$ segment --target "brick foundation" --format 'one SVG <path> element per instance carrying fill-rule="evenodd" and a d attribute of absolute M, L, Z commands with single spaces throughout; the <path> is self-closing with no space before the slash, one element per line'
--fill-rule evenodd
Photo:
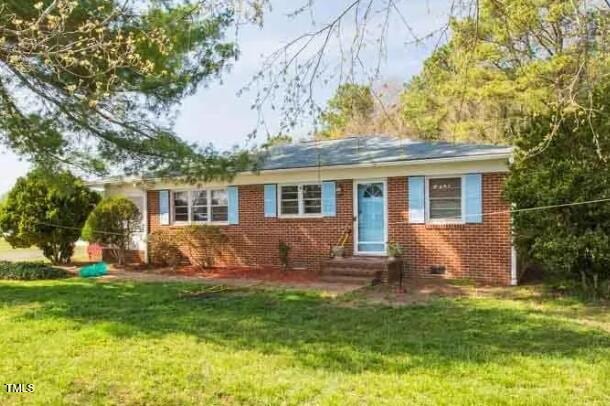
<path fill-rule="evenodd" d="M 398 241 L 403 247 L 410 272 L 421 276 L 430 275 L 430 266 L 445 266 L 445 278 L 466 278 L 489 283 L 510 284 L 510 259 L 511 247 L 509 214 L 485 216 L 482 224 L 445 225 L 409 224 L 407 214 L 407 181 L 405 177 L 388 177 L 388 236 L 390 241 Z M 338 242 L 343 230 L 353 225 L 353 180 L 338 180 L 337 185 L 336 217 L 290 219 L 282 218 L 265 218 L 263 214 L 263 185 L 239 186 L 239 225 L 220 226 L 228 238 L 228 243 L 215 256 L 215 264 L 230 266 L 280 266 L 278 251 L 279 242 L 283 241 L 290 245 L 291 267 L 301 267 L 317 271 L 324 260 L 328 258 L 330 248 Z M 501 196 L 505 173 L 488 173 L 483 175 L 483 208 L 485 213 L 507 210 L 509 205 Z M 181 226 L 160 226 L 158 211 L 158 191 L 148 191 L 148 233 L 158 230 L 173 233 Z M 349 256 L 353 251 L 351 236 L 346 251 Z M 149 253 L 154 259 L 154 252 Z"/>

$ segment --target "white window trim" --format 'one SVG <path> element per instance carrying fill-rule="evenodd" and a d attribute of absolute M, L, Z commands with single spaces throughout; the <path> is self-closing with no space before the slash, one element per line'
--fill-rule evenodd
<path fill-rule="evenodd" d="M 177 189 L 171 190 L 170 206 L 171 222 L 172 225 L 180 226 L 191 225 L 203 225 L 207 224 L 214 225 L 229 225 L 228 216 L 227 212 L 227 221 L 212 221 L 211 208 L 212 208 L 211 195 L 211 191 L 225 191 L 227 194 L 227 208 L 228 206 L 228 188 L 197 188 L 195 189 Z M 207 205 L 208 221 L 193 221 L 192 216 L 192 200 L 193 192 L 198 192 L 201 191 L 205 191 L 207 195 Z M 175 221 L 174 198 L 174 193 L 187 192 L 188 221 Z M 218 205 L 213 207 L 219 207 Z"/>
<path fill-rule="evenodd" d="M 465 180 L 465 176 L 462 174 L 458 175 L 454 174 L 448 174 L 444 175 L 425 176 L 425 224 L 465 224 L 465 212 L 466 202 L 464 190 Z M 429 184 L 431 179 L 445 179 L 448 178 L 460 178 L 460 187 L 461 215 L 460 219 L 430 219 L 430 214 Z"/>
<path fill-rule="evenodd" d="M 322 192 L 322 184 L 317 182 L 304 182 L 300 183 L 290 183 L 278 184 L 277 186 L 278 218 L 323 218 L 322 207 L 323 203 Z M 315 185 L 320 187 L 320 213 L 304 213 L 304 209 L 303 186 L 308 186 L 310 185 Z M 299 214 L 282 214 L 282 187 L 286 187 L 289 186 L 298 186 L 298 204 Z"/>

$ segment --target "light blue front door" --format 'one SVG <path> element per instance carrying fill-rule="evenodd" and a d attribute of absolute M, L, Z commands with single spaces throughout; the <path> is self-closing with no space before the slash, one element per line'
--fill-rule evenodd
<path fill-rule="evenodd" d="M 385 254 L 385 188 L 383 182 L 373 182 L 369 183 L 357 183 L 357 253 L 370 254 Z"/>

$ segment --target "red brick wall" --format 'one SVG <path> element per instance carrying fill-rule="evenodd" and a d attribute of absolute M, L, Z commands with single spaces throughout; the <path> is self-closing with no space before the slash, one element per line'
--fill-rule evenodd
<path fill-rule="evenodd" d="M 292 267 L 305 267 L 318 270 L 321 261 L 327 259 L 331 246 L 337 244 L 343 230 L 352 224 L 352 180 L 342 180 L 335 184 L 342 190 L 337 193 L 337 215 L 333 217 L 303 219 L 277 218 L 264 218 L 264 185 L 239 186 L 239 225 L 220 226 L 229 240 L 222 254 L 217 256 L 216 261 L 217 265 L 264 266 L 280 266 L 278 251 L 279 242 L 283 241 L 292 247 L 289 255 Z M 179 226 L 159 226 L 158 205 L 158 192 L 150 191 L 148 195 L 149 219 L 149 233 L 162 228 L 173 233 Z M 351 242 L 347 252 L 351 252 Z"/>
<path fill-rule="evenodd" d="M 510 218 L 508 214 L 485 216 L 482 224 L 447 225 L 409 224 L 407 215 L 408 211 L 407 181 L 405 177 L 388 178 L 388 234 L 390 241 L 398 241 L 403 246 L 410 272 L 420 275 L 430 275 L 430 267 L 434 265 L 446 266 L 446 277 L 454 278 L 465 277 L 486 282 L 504 284 L 510 283 Z M 221 226 L 229 241 L 215 260 L 218 265 L 243 266 L 279 266 L 278 245 L 282 240 L 292 247 L 290 254 L 292 266 L 318 270 L 322 261 L 328 258 L 330 247 L 337 243 L 344 228 L 352 226 L 353 212 L 353 180 L 337 180 L 337 217 L 302 219 L 265 218 L 263 214 L 263 185 L 239 186 L 239 225 Z M 483 208 L 485 213 L 506 210 L 510 207 L 501 197 L 505 174 L 491 173 L 483 175 Z M 161 229 L 173 233 L 179 226 L 159 226 L 158 205 L 158 192 L 150 191 L 148 195 L 148 216 L 149 232 Z M 352 240 L 350 236 L 348 255 L 352 252 Z"/>
<path fill-rule="evenodd" d="M 103 261 L 109 263 L 117 263 L 116 259 L 115 254 L 112 250 L 105 248 L 98 244 L 89 244 L 87 250 L 88 261 L 97 262 Z M 127 263 L 142 263 L 146 260 L 144 251 L 132 250 L 127 251 L 126 259 Z"/>
<path fill-rule="evenodd" d="M 510 230 L 510 215 L 506 213 L 495 215 L 483 216 L 483 223 L 477 224 L 442 225 L 408 223 L 408 187 L 404 177 L 388 178 L 388 211 L 389 231 L 388 236 L 390 241 L 397 241 L 403 246 L 405 256 L 411 272 L 420 275 L 430 275 L 430 267 L 434 265 L 446 266 L 446 277 L 457 278 L 468 278 L 489 283 L 510 284 L 511 237 Z M 489 213 L 509 210 L 510 206 L 502 197 L 503 185 L 506 175 L 499 173 L 486 173 L 482 179 L 483 213 Z"/>

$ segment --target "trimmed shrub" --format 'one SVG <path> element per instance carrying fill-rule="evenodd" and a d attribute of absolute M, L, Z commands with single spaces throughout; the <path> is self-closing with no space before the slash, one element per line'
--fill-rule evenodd
<path fill-rule="evenodd" d="M 142 223 L 142 215 L 136 205 L 130 200 L 124 197 L 119 196 L 105 197 L 89 215 L 82 231 L 82 237 L 87 241 L 91 243 L 99 243 L 111 250 L 117 260 L 119 265 L 124 265 L 126 261 L 126 257 L 134 234 L 141 231 Z"/>
<path fill-rule="evenodd" d="M 16 262 L 0 261 L 0 279 L 11 280 L 34 280 L 57 279 L 66 278 L 72 275 L 69 272 L 63 269 L 50 266 L 41 262 Z"/>
<path fill-rule="evenodd" d="M 222 246 L 228 241 L 227 237 L 219 227 L 211 225 L 192 225 L 181 227 L 176 233 L 176 240 L 180 242 L 191 265 L 201 268 L 213 267 L 215 261 L 215 257 L 222 252 Z"/>
<path fill-rule="evenodd" d="M 179 265 L 182 261 L 184 257 L 179 248 L 173 235 L 162 230 L 155 230 L 149 237 L 149 244 L 151 252 L 151 261 L 156 265 L 165 266 L 173 268 Z"/>

